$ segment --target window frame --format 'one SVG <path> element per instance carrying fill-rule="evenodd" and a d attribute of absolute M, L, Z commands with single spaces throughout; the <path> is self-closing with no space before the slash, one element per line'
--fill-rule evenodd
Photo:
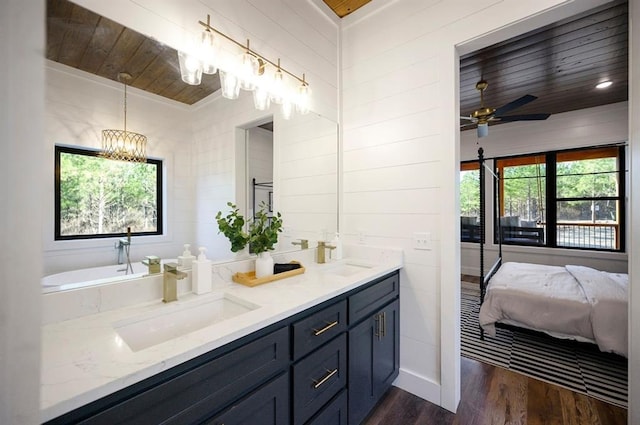
<path fill-rule="evenodd" d="M 81 147 L 60 145 L 55 145 L 54 150 L 54 241 L 85 240 L 93 240 L 127 236 L 127 232 L 109 233 L 86 235 L 61 235 L 61 203 L 60 158 L 63 153 L 82 155 L 93 157 L 98 157 L 101 151 L 94 149 Z M 163 181 L 164 177 L 163 170 L 163 161 L 159 159 L 147 158 L 145 163 L 152 164 L 156 167 L 156 202 L 157 206 L 156 231 L 140 232 L 131 232 L 131 236 L 162 236 L 164 233 L 164 218 Z"/>
<path fill-rule="evenodd" d="M 494 158 L 494 169 L 498 174 L 506 164 L 499 167 L 499 161 L 503 161 L 509 164 L 517 165 L 523 158 L 538 157 L 545 157 L 545 201 L 544 206 L 546 215 L 545 232 L 545 239 L 543 244 L 529 244 L 502 240 L 502 244 L 527 247 L 528 246 L 603 252 L 626 252 L 626 243 L 625 239 L 626 225 L 626 144 L 616 144 L 612 145 L 597 146 L 550 151 Z M 616 157 L 617 161 L 618 195 L 614 196 L 597 197 L 603 200 L 613 200 L 618 202 L 618 225 L 617 242 L 618 248 L 615 249 L 558 245 L 557 240 L 557 206 L 558 202 L 577 199 L 557 197 L 557 162 L 560 157 L 562 161 L 571 160 L 583 160 Z M 500 205 L 498 205 L 494 193 L 493 208 L 501 212 L 494 217 L 494 243 L 498 245 L 498 217 L 502 216 L 504 209 L 504 180 L 500 179 Z M 591 199 L 591 197 L 578 199 L 580 200 Z M 606 154 L 615 152 L 615 156 Z"/>
<path fill-rule="evenodd" d="M 468 171 L 475 171 L 480 172 L 480 164 L 478 160 L 461 161 L 460 166 L 459 172 Z M 485 241 L 482 234 L 479 234 L 477 239 L 471 238 L 463 238 L 463 226 L 461 222 L 460 227 L 460 241 L 463 243 L 474 243 L 478 244 Z M 478 199 L 480 195 L 480 188 L 478 185 Z M 460 211 L 460 216 L 462 219 L 462 211 Z M 478 213 L 478 220 L 480 219 L 480 215 Z"/>

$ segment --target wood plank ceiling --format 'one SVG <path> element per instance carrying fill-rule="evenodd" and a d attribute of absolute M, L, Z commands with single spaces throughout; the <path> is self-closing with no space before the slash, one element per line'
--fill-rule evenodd
<path fill-rule="evenodd" d="M 460 111 L 462 116 L 467 116 L 480 107 L 480 96 L 474 85 L 483 78 L 490 84 L 485 92 L 485 106 L 497 108 L 526 94 L 537 95 L 538 99 L 505 115 L 541 113 L 553 114 L 624 101 L 628 99 L 628 5 L 626 1 L 615 1 L 594 9 L 461 57 L 460 62 Z M 609 89 L 597 90 L 595 84 L 608 79 L 614 83 Z"/>
<path fill-rule="evenodd" d="M 538 99 L 512 112 L 512 114 L 543 113 L 558 113 L 627 100 L 628 83 L 628 6 L 626 1 L 618 0 L 595 9 L 494 45 L 462 57 L 460 61 L 460 113 L 467 116 L 480 106 L 480 98 L 474 84 L 482 78 L 490 82 L 485 94 L 485 106 L 499 107 L 525 94 L 533 94 Z M 66 0 L 47 0 L 47 43 L 46 58 L 116 81 L 119 72 L 126 71 L 133 76 L 131 86 L 187 104 L 193 104 L 215 92 L 220 86 L 218 75 L 204 75 L 200 86 L 191 86 L 181 81 L 176 50 Z M 352 12 L 371 0 L 323 0 L 339 15 Z M 615 84 L 603 91 L 594 89 L 596 82 L 609 78 Z"/>
<path fill-rule="evenodd" d="M 342 18 L 358 9 L 371 1 L 372 0 L 323 0 L 325 4 L 329 6 L 338 17 Z"/>
<path fill-rule="evenodd" d="M 220 88 L 219 75 L 203 75 L 202 84 L 193 87 L 181 81 L 178 59 L 176 50 L 66 0 L 47 0 L 46 37 L 46 58 L 117 82 L 119 72 L 129 72 L 132 76 L 130 86 L 187 104 L 192 104 L 206 97 Z"/>

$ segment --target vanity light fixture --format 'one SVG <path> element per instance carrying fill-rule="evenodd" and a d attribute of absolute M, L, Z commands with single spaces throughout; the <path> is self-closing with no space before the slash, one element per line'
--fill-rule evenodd
<path fill-rule="evenodd" d="M 257 110 L 264 110 L 269 108 L 271 102 L 282 105 L 283 116 L 288 119 L 294 109 L 300 114 L 305 114 L 309 112 L 311 90 L 304 74 L 301 78 L 290 72 L 280 65 L 280 59 L 275 63 L 251 49 L 249 39 L 245 46 L 211 26 L 209 14 L 206 21 L 197 21 L 204 29 L 197 47 L 189 47 L 189 52 L 178 52 L 179 57 L 181 77 L 184 82 L 191 85 L 200 85 L 202 73 L 212 74 L 219 70 L 222 96 L 229 99 L 237 99 L 240 89 L 253 92 L 254 104 Z M 223 55 L 220 42 L 223 38 L 242 49 L 243 53 L 239 55 Z M 296 80 L 301 84 L 296 90 L 289 88 L 291 79 Z M 273 70 L 269 77 L 264 75 L 268 64 Z"/>
<path fill-rule="evenodd" d="M 598 89 L 604 89 L 609 87 L 613 84 L 611 81 L 607 80 L 608 81 L 604 81 L 597 84 L 596 87 Z"/>
<path fill-rule="evenodd" d="M 127 82 L 133 77 L 125 72 L 118 73 L 118 81 L 122 82 L 124 86 L 124 126 L 123 130 L 111 129 L 102 130 L 102 149 L 100 156 L 105 158 L 124 161 L 137 162 L 146 162 L 146 149 L 147 137 L 138 133 L 127 131 Z"/>

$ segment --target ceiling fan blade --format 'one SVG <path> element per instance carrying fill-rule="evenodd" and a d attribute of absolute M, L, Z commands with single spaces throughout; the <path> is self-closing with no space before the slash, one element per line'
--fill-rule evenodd
<path fill-rule="evenodd" d="M 462 130 L 474 128 L 476 125 L 476 123 L 468 123 L 466 124 L 461 124 L 460 129 Z"/>
<path fill-rule="evenodd" d="M 495 119 L 496 121 L 507 122 L 519 121 L 542 120 L 546 120 L 551 114 L 540 113 L 542 114 L 536 114 L 516 115 L 497 117 Z"/>
<path fill-rule="evenodd" d="M 503 114 L 520 107 L 537 99 L 537 97 L 532 95 L 527 94 L 511 102 L 506 104 L 501 107 L 496 109 L 493 116 L 499 117 Z"/>
<path fill-rule="evenodd" d="M 462 120 L 466 120 L 476 122 L 477 120 L 477 118 L 474 118 L 470 116 L 460 116 L 461 121 Z"/>

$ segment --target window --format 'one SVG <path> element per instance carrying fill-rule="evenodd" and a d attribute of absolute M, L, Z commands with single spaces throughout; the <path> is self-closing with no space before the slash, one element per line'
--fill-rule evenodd
<path fill-rule="evenodd" d="M 461 163 L 460 180 L 461 240 L 463 242 L 480 242 L 479 209 L 480 202 L 479 197 L 479 161 L 470 161 Z"/>
<path fill-rule="evenodd" d="M 508 244 L 618 251 L 624 251 L 624 147 L 614 146 L 564 151 L 497 159 L 496 167 L 502 178 L 499 185 L 500 197 L 499 211 L 502 243 Z"/>
<path fill-rule="evenodd" d="M 500 198 L 500 208 L 499 212 L 503 244 L 545 245 L 544 223 L 546 222 L 545 212 L 546 194 L 546 164 L 544 155 L 532 155 L 520 157 L 496 160 L 496 167 L 502 178 L 499 182 Z"/>
<path fill-rule="evenodd" d="M 149 159 L 144 163 L 132 163 L 101 158 L 96 151 L 84 149 L 56 146 L 55 151 L 55 240 L 100 238 L 124 236 L 130 226 L 132 235 L 162 235 L 162 161 Z"/>

